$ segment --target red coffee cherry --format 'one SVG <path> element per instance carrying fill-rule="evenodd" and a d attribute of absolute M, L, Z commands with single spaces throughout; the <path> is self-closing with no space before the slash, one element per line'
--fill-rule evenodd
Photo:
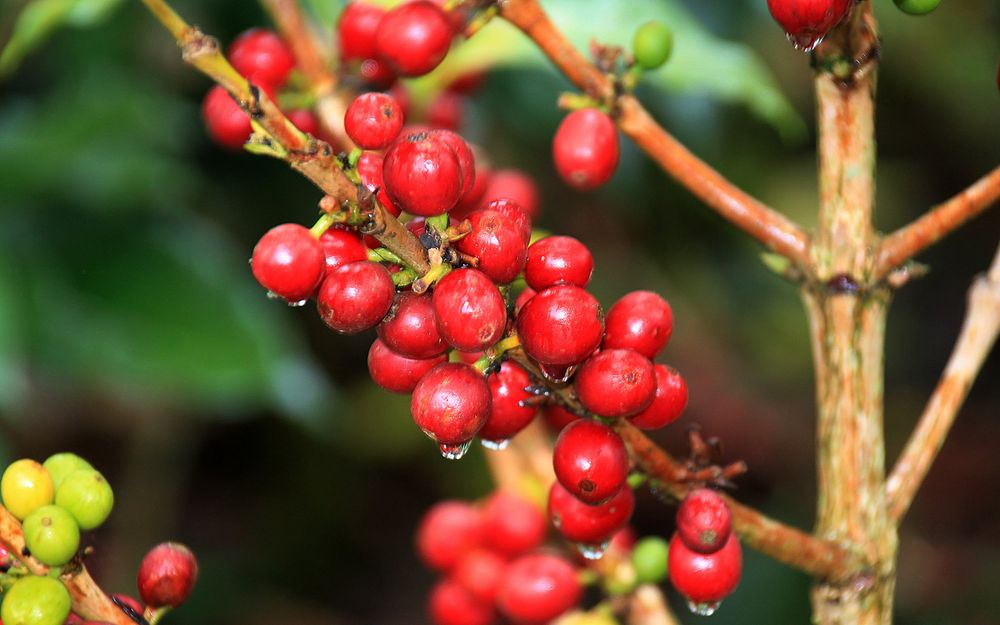
<path fill-rule="evenodd" d="M 466 553 L 459 561 L 452 573 L 452 578 L 479 600 L 492 606 L 507 563 L 506 559 L 494 551 L 487 549 L 478 549 Z"/>
<path fill-rule="evenodd" d="M 620 437 L 610 428 L 594 421 L 579 419 L 566 426 L 558 437 L 553 450 L 553 467 L 559 483 L 580 500 L 591 505 L 601 504 L 609 500 L 624 487 L 628 475 L 629 463 L 626 448 Z"/>
<path fill-rule="evenodd" d="M 468 352 L 482 350 L 497 342 L 503 334 L 506 324 L 506 308 L 503 297 L 487 276 L 478 270 L 465 268 L 452 271 L 437 283 L 434 289 L 433 302 L 439 333 L 455 349 Z"/>
<path fill-rule="evenodd" d="M 413 392 L 420 379 L 433 368 L 447 359 L 442 355 L 425 359 L 412 359 L 394 352 L 377 338 L 368 352 L 368 369 L 373 380 L 382 388 L 395 393 L 405 394 Z"/>
<path fill-rule="evenodd" d="M 493 210 L 501 213 L 507 217 L 512 223 L 516 225 L 525 245 L 528 246 L 531 236 L 532 231 L 530 219 L 517 203 L 512 200 L 504 199 L 490 201 L 486 205 L 484 210 Z"/>
<path fill-rule="evenodd" d="M 364 261 L 351 263 L 337 268 L 329 273 L 322 283 L 317 294 L 317 307 L 322 320 L 334 331 L 346 334 L 355 334 L 373 327 L 381 321 L 391 307 L 395 290 L 390 274 L 381 264 Z"/>
<path fill-rule="evenodd" d="M 845 17 L 854 3 L 854 0 L 768 0 L 768 8 L 772 16 L 785 31 L 790 41 L 799 49 L 810 51 L 822 40 L 825 35 Z"/>
<path fill-rule="evenodd" d="M 313 136 L 318 136 L 320 128 L 318 119 L 313 112 L 307 109 L 293 109 L 285 113 L 286 117 L 301 131 Z"/>
<path fill-rule="evenodd" d="M 652 403 L 644 410 L 630 417 L 629 421 L 637 427 L 648 430 L 657 429 L 675 421 L 683 413 L 688 401 L 688 393 L 686 384 L 680 374 L 674 368 L 657 363 L 654 367 L 656 378 L 656 395 Z"/>
<path fill-rule="evenodd" d="M 519 225 L 497 210 L 487 208 L 473 212 L 468 218 L 472 227 L 472 232 L 456 242 L 456 248 L 462 253 L 479 259 L 477 269 L 485 274 L 489 279 L 498 284 L 507 284 L 516 279 L 524 267 L 528 257 L 528 249 Z"/>
<path fill-rule="evenodd" d="M 214 86 L 209 90 L 203 102 L 202 113 L 207 131 L 212 140 L 222 147 L 233 151 L 241 150 L 252 133 L 250 118 L 222 86 Z"/>
<path fill-rule="evenodd" d="M 675 588 L 692 603 L 692 608 L 696 611 L 709 614 L 716 609 L 718 603 L 735 589 L 740 579 L 742 568 L 741 544 L 735 535 L 731 533 L 723 548 L 711 554 L 703 554 L 690 550 L 675 532 L 670 542 L 668 561 L 669 577 Z"/>
<path fill-rule="evenodd" d="M 533 550 L 541 546 L 545 539 L 547 531 L 547 525 L 544 513 L 540 507 L 518 495 L 505 491 L 497 491 L 488 498 L 483 508 L 483 513 L 486 542 L 491 549 L 502 555 L 509 557 L 517 556 Z"/>
<path fill-rule="evenodd" d="M 584 545 L 593 546 L 602 546 L 609 542 L 614 534 L 626 526 L 632 515 L 634 508 L 634 495 L 631 488 L 625 487 L 605 503 L 598 505 L 590 505 L 581 501 L 558 482 L 554 482 L 551 486 L 548 501 L 548 516 L 552 524 L 567 540 Z"/>
<path fill-rule="evenodd" d="M 611 349 L 597 353 L 586 360 L 580 367 L 575 377 L 574 385 L 581 403 L 589 411 L 604 417 L 613 418 L 624 417 L 636 414 L 649 406 L 655 397 L 656 391 L 656 376 L 653 364 L 649 359 L 631 349 Z"/>
<path fill-rule="evenodd" d="M 568 561 L 558 556 L 546 554 L 529 554 L 521 557 L 509 564 L 505 572 L 497 594 L 497 606 L 500 612 L 513 621 L 527 625 L 543 625 L 573 608 L 580 601 L 582 590 L 575 567 Z"/>
<path fill-rule="evenodd" d="M 428 124 L 434 127 L 454 131 L 460 128 L 463 120 L 466 101 L 466 97 L 448 90 L 439 93 L 431 102 L 427 110 L 426 117 Z"/>
<path fill-rule="evenodd" d="M 193 553 L 185 545 L 169 542 L 157 545 L 145 555 L 139 568 L 137 580 L 139 594 L 143 602 L 154 608 L 166 606 L 177 607 L 185 602 L 192 592 L 198 576 L 198 564 Z"/>
<path fill-rule="evenodd" d="M 563 407 L 557 404 L 548 404 L 542 408 L 543 417 L 550 428 L 553 432 L 560 432 L 569 424 L 581 418 L 581 417 L 567 410 Z"/>
<path fill-rule="evenodd" d="M 309 229 L 297 224 L 282 224 L 271 229 L 259 240 L 254 249 L 251 261 L 253 275 L 262 286 L 281 298 L 293 303 L 297 303 L 310 297 L 325 274 L 325 256 L 320 242 L 310 233 Z"/>
<path fill-rule="evenodd" d="M 432 623 L 436 625 L 489 625 L 496 621 L 496 615 L 492 604 L 477 597 L 466 589 L 456 580 L 445 578 L 437 582 L 431 591 L 428 602 L 428 614 Z"/>
<path fill-rule="evenodd" d="M 375 39 L 378 26 L 386 12 L 382 7 L 358 1 L 352 1 L 345 6 L 339 18 L 337 26 L 340 55 L 342 60 L 367 59 L 375 59 L 378 55 Z"/>
<path fill-rule="evenodd" d="M 583 191 L 594 189 L 606 183 L 613 176 L 619 160 L 619 148 L 617 131 L 613 121 L 605 114 L 597 109 L 587 108 L 574 111 L 564 118 L 555 135 L 553 143 L 553 153 L 556 169 L 565 182 L 576 189 Z"/>
<path fill-rule="evenodd" d="M 372 92 L 359 95 L 349 105 L 345 115 L 345 129 L 349 137 L 362 149 L 379 150 L 388 146 L 398 135 L 403 125 L 403 114 L 399 106 L 392 97 L 383 93 Z"/>
<path fill-rule="evenodd" d="M 391 200 L 385 188 L 383 177 L 383 156 L 375 152 L 364 152 L 359 159 L 357 165 L 358 174 L 368 191 L 375 193 L 378 201 L 383 207 L 393 215 L 398 217 L 401 211 Z"/>
<path fill-rule="evenodd" d="M 651 359 L 655 358 L 667 344 L 672 334 L 673 326 L 673 314 L 670 306 L 662 297 L 650 291 L 635 291 L 627 294 L 618 300 L 608 311 L 605 321 L 606 329 L 602 347 L 606 349 L 617 348 L 627 348 L 632 349 Z"/>
<path fill-rule="evenodd" d="M 580 362 L 595 350 L 600 343 L 603 332 L 602 312 L 599 303 L 591 294 L 579 287 L 570 285 L 561 285 L 548 288 L 538 293 L 524 304 L 517 318 L 517 331 L 525 352 L 536 361 L 545 365 L 566 366 Z"/>
<path fill-rule="evenodd" d="M 531 220 L 537 219 L 540 209 L 540 194 L 532 177 L 525 172 L 515 169 L 495 170 L 484 195 L 486 201 L 505 199 L 511 200 L 519 206 Z"/>
<path fill-rule="evenodd" d="M 491 393 L 492 408 L 489 418 L 478 434 L 485 446 L 498 447 L 526 427 L 533 420 L 538 408 L 523 402 L 534 396 L 525 389 L 533 384 L 526 371 L 518 365 L 510 361 L 504 361 L 498 372 L 489 376 L 487 380 Z"/>
<path fill-rule="evenodd" d="M 714 553 L 723 547 L 731 533 L 731 512 L 728 506 L 718 493 L 708 488 L 699 488 L 689 492 L 679 507 L 677 514 L 677 534 L 688 548 L 699 553 L 706 554 Z"/>
<path fill-rule="evenodd" d="M 471 441 L 490 415 L 490 391 L 482 375 L 476 370 L 466 364 L 445 362 L 432 369 L 418 382 L 411 399 L 411 413 L 418 427 L 433 440 L 447 447 L 460 446 Z"/>
<path fill-rule="evenodd" d="M 319 242 L 324 253 L 326 270 L 327 274 L 338 267 L 349 263 L 367 260 L 368 249 L 359 235 L 352 231 L 344 228 L 332 227 L 321 235 Z"/>
<path fill-rule="evenodd" d="M 482 544 L 484 532 L 483 516 L 476 508 L 467 502 L 455 500 L 445 500 L 437 503 L 426 512 L 417 528 L 416 537 L 416 550 L 421 561 L 430 568 L 437 571 L 446 572 L 452 569 L 464 555 Z"/>
<path fill-rule="evenodd" d="M 472 150 L 462 137 L 453 131 L 445 129 L 430 129 L 427 134 L 439 139 L 451 147 L 458 160 L 462 177 L 462 187 L 460 199 L 469 194 L 474 187 L 476 172 L 475 158 Z"/>
<path fill-rule="evenodd" d="M 517 317 L 524 305 L 529 300 L 537 293 L 529 287 L 525 287 L 518 295 L 515 301 L 514 313 Z"/>
<path fill-rule="evenodd" d="M 295 64 L 295 59 L 291 50 L 275 32 L 261 28 L 252 28 L 239 35 L 231 44 L 228 51 L 228 58 L 233 67 L 242 75 L 251 81 L 271 89 L 279 89 L 284 85 Z"/>
<path fill-rule="evenodd" d="M 421 76 L 433 70 L 446 56 L 454 33 L 446 13 L 432 2 L 418 0 L 418 1 L 401 5 L 391 10 L 382 18 L 376 33 L 376 45 L 379 57 L 387 62 L 397 74 L 408 77 Z"/>
<path fill-rule="evenodd" d="M 408 358 L 425 359 L 440 355 L 448 349 L 448 345 L 439 333 L 431 295 L 418 295 L 411 292 L 401 292 L 396 295 L 395 301 L 387 316 L 378 327 L 379 338 L 393 351 Z"/>
<path fill-rule="evenodd" d="M 528 250 L 528 259 L 525 268 L 525 278 L 530 287 L 538 291 L 559 284 L 569 284 L 584 287 L 589 283 L 593 270 L 594 261 L 591 253 L 585 245 L 573 237 L 565 236 L 548 236 L 533 243 Z"/>
<path fill-rule="evenodd" d="M 383 178 L 388 194 L 399 207 L 414 215 L 425 216 L 439 215 L 450 210 L 457 204 L 463 189 L 461 165 L 453 149 L 441 137 L 426 133 L 403 135 L 388 148 L 383 163 Z"/>

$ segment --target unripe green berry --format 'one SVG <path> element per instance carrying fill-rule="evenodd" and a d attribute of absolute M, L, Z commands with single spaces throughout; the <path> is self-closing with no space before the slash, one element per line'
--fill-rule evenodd
<path fill-rule="evenodd" d="M 57 492 L 64 478 L 75 471 L 82 469 L 94 469 L 89 463 L 81 457 L 71 452 L 63 452 L 52 455 L 42 464 L 49 472 L 52 478 L 55 490 Z"/>
<path fill-rule="evenodd" d="M 673 34 L 671 30 L 661 23 L 656 21 L 651 21 L 644 24 L 636 31 L 633 41 L 633 52 L 637 64 L 642 68 L 648 70 L 657 69 L 667 61 L 671 55 L 673 47 Z"/>
<path fill-rule="evenodd" d="M 48 505 L 37 509 L 24 520 L 23 531 L 26 545 L 33 556 L 47 566 L 60 566 L 68 562 L 77 552 L 80 540 L 80 532 L 76 521 L 68 511 L 57 505 Z"/>
<path fill-rule="evenodd" d="M 71 598 L 64 585 L 57 579 L 48 577 L 28 576 L 20 579 L 8 590 L 3 593 L 3 602 L 0 608 L 0 617 L 4 623 L 15 625 L 62 625 L 69 615 L 71 608 Z"/>
<path fill-rule="evenodd" d="M 669 546 L 666 540 L 655 536 L 651 536 L 639 540 L 635 545 L 632 552 L 632 563 L 636 572 L 637 580 L 641 583 L 657 583 L 665 579 L 667 574 Z"/>
<path fill-rule="evenodd" d="M 66 477 L 56 493 L 55 501 L 57 505 L 66 509 L 75 519 L 81 529 L 90 530 L 99 527 L 108 517 L 113 507 L 114 501 L 113 491 L 107 481 L 98 471 L 91 469 L 76 470 Z"/>
<path fill-rule="evenodd" d="M 929 13 L 935 9 L 940 4 L 940 0 L 894 0 L 897 7 L 904 12 L 911 15 L 924 15 Z"/>

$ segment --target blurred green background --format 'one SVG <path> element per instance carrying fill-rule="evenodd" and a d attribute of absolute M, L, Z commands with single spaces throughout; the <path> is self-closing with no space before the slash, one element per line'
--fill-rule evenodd
<path fill-rule="evenodd" d="M 363 364 L 372 336 L 342 337 L 327 331 L 310 306 L 296 310 L 266 299 L 245 265 L 255 240 L 270 226 L 287 221 L 312 223 L 320 193 L 277 161 L 221 152 L 206 139 L 198 110 L 209 81 L 182 64 L 173 42 L 138 2 L 107 0 L 0 0 L 0 43 L 9 41 L 20 10 L 36 4 L 20 61 L 8 52 L 0 99 L 0 461 L 74 449 L 108 475 L 119 501 L 108 525 L 92 535 L 94 573 L 108 590 L 133 593 L 137 564 L 148 546 L 170 537 L 190 544 L 201 558 L 202 580 L 189 605 L 170 617 L 172 624 L 422 623 L 425 596 L 434 579 L 411 553 L 412 530 L 424 508 L 444 497 L 482 497 L 490 488 L 480 449 L 458 463 L 442 460 L 409 419 L 407 400 L 374 389 Z M 656 435 L 670 450 L 684 452 L 684 426 L 694 422 L 723 439 L 726 460 L 745 458 L 751 472 L 739 481 L 738 497 L 805 529 L 812 524 L 815 493 L 812 375 L 805 318 L 795 287 L 770 274 L 759 261 L 760 247 L 718 219 L 627 144 L 614 182 L 594 195 L 572 193 L 555 176 L 549 157 L 549 141 L 561 115 L 553 101 L 568 85 L 515 33 L 493 23 L 469 43 L 456 46 L 451 71 L 487 62 L 497 65 L 467 111 L 464 134 L 487 148 L 497 164 L 532 171 L 543 189 L 543 227 L 579 237 L 592 248 L 597 261 L 592 290 L 606 305 L 633 288 L 653 288 L 668 298 L 676 313 L 676 336 L 662 358 L 686 375 L 692 399 L 683 421 Z M 546 5 L 581 46 L 592 37 L 625 45 L 635 27 L 650 17 L 663 18 L 677 31 L 676 58 L 641 87 L 640 94 L 663 124 L 736 183 L 804 224 L 813 224 L 816 201 L 812 91 L 808 56 L 793 51 L 767 13 L 764 0 L 550 0 Z M 948 0 L 928 18 L 905 17 L 889 0 L 874 0 L 885 38 L 878 104 L 878 227 L 893 230 L 1000 163 L 1000 100 L 995 79 L 1000 52 L 1000 7 L 995 0 Z M 902 530 L 897 623 L 997 623 L 1000 572 L 1000 418 L 1000 354 L 993 353 Z M 889 320 L 886 377 L 887 457 L 894 460 L 946 361 L 963 315 L 967 285 L 991 260 L 1000 234 L 1000 211 L 995 209 L 921 257 L 932 271 L 897 294 Z M 803 623 L 808 621 L 807 578 L 749 552 L 742 586 L 712 619 L 716 623 Z M 225 41 L 267 19 L 250 0 L 176 1 L 180 13 Z M 673 511 L 643 495 L 634 522 L 640 533 L 671 533 Z M 308 1 L 320 22 L 330 23 L 342 4 L 336 0 Z M 687 614 L 672 594 L 684 623 L 704 620 Z"/>

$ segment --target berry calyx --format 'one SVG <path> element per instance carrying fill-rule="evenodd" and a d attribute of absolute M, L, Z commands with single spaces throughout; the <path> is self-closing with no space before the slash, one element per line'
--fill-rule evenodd
<path fill-rule="evenodd" d="M 383 93 L 372 92 L 359 95 L 349 105 L 345 115 L 345 129 L 350 138 L 362 149 L 379 150 L 388 146 L 398 135 L 403 125 L 403 114 L 399 106 L 392 97 Z"/>
<path fill-rule="evenodd" d="M 520 274 L 528 259 L 528 246 L 523 237 L 520 225 L 511 220 L 505 213 L 494 209 L 486 208 L 471 213 L 468 218 L 473 231 L 455 243 L 460 252 L 478 259 L 477 269 L 485 274 L 489 279 L 498 284 L 506 284 L 512 282 Z"/>
<path fill-rule="evenodd" d="M 544 541 L 547 530 L 544 512 L 538 505 L 516 494 L 506 491 L 497 491 L 486 501 L 482 512 L 484 521 L 485 535 L 489 537 L 489 544 L 494 551 L 509 557 L 520 555 L 539 547 Z"/>
<path fill-rule="evenodd" d="M 854 0 L 768 0 L 768 8 L 772 16 L 785 31 L 788 38 L 796 48 L 809 52 L 818 45 L 829 31 L 845 17 L 854 3 Z"/>
<path fill-rule="evenodd" d="M 457 581 L 449 578 L 445 578 L 437 582 L 430 593 L 428 601 L 428 614 L 432 623 L 436 625 L 489 625 L 497 619 L 492 605 L 473 594 Z"/>
<path fill-rule="evenodd" d="M 893 0 L 896 6 L 905 13 L 916 16 L 928 14 L 937 8 L 941 0 Z"/>
<path fill-rule="evenodd" d="M 415 359 L 428 359 L 442 354 L 448 349 L 448 345 L 438 330 L 437 321 L 432 297 L 428 295 L 418 295 L 411 292 L 403 292 L 396 295 L 395 300 L 389 312 L 377 329 L 379 337 L 387 347 L 402 356 Z"/>
<path fill-rule="evenodd" d="M 416 537 L 416 548 L 418 556 L 425 565 L 434 570 L 446 572 L 452 569 L 466 553 L 470 552 L 481 544 L 485 535 L 483 516 L 477 509 L 467 502 L 455 500 L 448 500 L 437 503 L 426 512 L 417 528 Z"/>
<path fill-rule="evenodd" d="M 554 527 L 568 540 L 585 545 L 602 545 L 610 541 L 611 537 L 626 525 L 631 517 L 634 509 L 634 495 L 631 488 L 622 488 L 606 502 L 598 505 L 590 505 L 582 501 L 556 481 L 550 488 L 548 503 L 548 517 Z"/>
<path fill-rule="evenodd" d="M 638 28 L 633 37 L 633 52 L 637 65 L 646 70 L 653 70 L 662 66 L 670 57 L 673 49 L 674 39 L 672 31 L 659 21 L 648 21 Z"/>
<path fill-rule="evenodd" d="M 234 151 L 240 151 L 253 132 L 249 116 L 222 86 L 214 86 L 207 93 L 202 105 L 202 115 L 209 137 L 222 147 Z"/>
<path fill-rule="evenodd" d="M 591 356 L 581 366 L 576 374 L 574 385 L 581 403 L 587 410 L 603 417 L 614 418 L 631 416 L 647 408 L 655 397 L 657 386 L 654 366 L 648 358 L 631 349 L 608 349 Z"/>
<path fill-rule="evenodd" d="M 78 551 L 80 539 L 80 529 L 72 514 L 58 505 L 46 505 L 35 510 L 24 520 L 23 527 L 25 543 L 34 558 L 48 566 L 61 566 L 69 561 Z"/>
<path fill-rule="evenodd" d="M 602 311 L 596 298 L 582 288 L 571 285 L 558 285 L 537 293 L 523 305 L 517 319 L 517 331 L 524 349 L 529 356 L 543 365 L 568 366 L 580 362 L 597 348 L 603 335 Z"/>
<path fill-rule="evenodd" d="M 378 25 L 375 42 L 379 58 L 385 60 L 398 75 L 409 77 L 421 76 L 433 70 L 446 56 L 454 33 L 447 14 L 438 6 L 431 2 L 420 0 L 401 5 L 387 12 Z"/>
<path fill-rule="evenodd" d="M 377 385 L 391 392 L 403 394 L 412 393 L 420 379 L 429 371 L 439 364 L 445 361 L 445 356 L 441 355 L 425 359 L 415 359 L 399 354 L 388 347 L 383 341 L 376 339 L 369 350 L 367 362 L 370 375 Z"/>
<path fill-rule="evenodd" d="M 513 622 L 536 625 L 549 622 L 569 610 L 580 601 L 582 591 L 575 567 L 562 557 L 546 554 L 529 554 L 521 557 L 509 564 L 505 572 L 497 594 L 497 608 Z"/>
<path fill-rule="evenodd" d="M 619 142 L 616 128 L 613 121 L 604 113 L 594 108 L 584 108 L 572 112 L 564 118 L 556 132 L 553 142 L 553 156 L 556 169 L 565 182 L 575 189 L 583 191 L 592 190 L 603 185 L 613 176 L 619 162 Z"/>
<path fill-rule="evenodd" d="M 317 293 L 317 308 L 321 318 L 334 331 L 346 334 L 355 334 L 376 326 L 384 317 L 392 305 L 395 289 L 391 276 L 386 268 L 379 264 L 367 261 L 346 264 L 333 270 L 323 281 Z"/>
<path fill-rule="evenodd" d="M 452 271 L 436 284 L 433 295 L 433 303 L 438 329 L 442 337 L 456 349 L 467 352 L 480 351 L 496 343 L 501 337 L 506 325 L 506 305 L 498 289 L 486 275 L 475 269 L 466 268 Z"/>
<path fill-rule="evenodd" d="M 36 461 L 29 459 L 20 459 L 9 465 L 0 479 L 0 496 L 9 512 L 21 521 L 38 508 L 52 503 L 54 496 L 54 487 L 52 478 L 46 469 Z"/>
<path fill-rule="evenodd" d="M 688 392 L 686 384 L 682 376 L 674 368 L 657 363 L 654 367 L 656 378 L 656 393 L 653 402 L 645 409 L 629 418 L 630 422 L 637 427 L 647 430 L 657 429 L 671 423 L 680 417 L 687 405 L 688 399 Z"/>
<path fill-rule="evenodd" d="M 71 608 L 71 597 L 62 582 L 55 578 L 29 575 L 18 579 L 3 595 L 0 617 L 1 621 L 13 625 L 62 625 L 69 615 Z"/>
<path fill-rule="evenodd" d="M 591 505 L 596 505 L 606 502 L 621 490 L 626 482 L 629 464 L 627 451 L 622 440 L 611 428 L 593 421 L 582 419 L 570 423 L 560 434 L 553 448 L 553 467 L 559 483 L 580 500 Z"/>
<path fill-rule="evenodd" d="M 198 575 L 198 563 L 190 549 L 180 543 L 168 542 L 157 545 L 146 554 L 141 562 L 137 578 L 138 591 L 143 602 L 149 606 L 155 608 L 166 606 L 177 607 L 184 603 L 189 597 L 194 588 Z"/>
<path fill-rule="evenodd" d="M 652 291 L 634 291 L 625 295 L 613 304 L 607 313 L 605 320 L 605 335 L 602 345 L 603 349 L 622 348 L 632 349 L 651 359 L 655 358 L 667 344 L 673 332 L 673 314 L 668 302 Z"/>
<path fill-rule="evenodd" d="M 550 236 L 538 240 L 528 248 L 528 257 L 525 269 L 525 278 L 530 287 L 537 291 L 559 284 L 568 284 L 584 287 L 589 283 L 593 270 L 594 263 L 592 254 L 586 246 L 577 239 L 567 236 Z"/>
<path fill-rule="evenodd" d="M 453 149 L 439 136 L 425 133 L 403 135 L 389 147 L 383 161 L 383 179 L 387 192 L 394 203 L 402 209 L 412 214 L 425 217 L 442 214 L 452 209 L 461 197 L 463 186 L 461 166 Z"/>
<path fill-rule="evenodd" d="M 719 550 L 727 541 L 731 532 L 731 512 L 725 502 L 715 491 L 705 488 L 699 488 L 689 492 L 679 507 L 677 514 L 677 534 L 688 548 L 698 553 L 709 554 Z"/>
<path fill-rule="evenodd" d="M 98 471 L 91 469 L 82 469 L 74 472 L 65 478 L 56 492 L 55 504 L 70 513 L 82 530 L 92 530 L 102 525 L 110 514 L 114 504 L 114 495 L 111 487 L 102 475 Z"/>
<path fill-rule="evenodd" d="M 447 446 L 459 446 L 471 440 L 489 417 L 490 405 L 490 391 L 482 375 L 476 370 L 466 364 L 445 362 L 434 367 L 417 383 L 411 399 L 411 412 L 417 426 L 434 441 Z"/>
<path fill-rule="evenodd" d="M 253 275 L 262 286 L 275 295 L 293 303 L 308 299 L 315 291 L 325 273 L 325 257 L 321 244 L 306 227 L 290 223 L 276 226 L 270 230 L 259 240 L 254 249 L 251 264 Z"/>
<path fill-rule="evenodd" d="M 675 588 L 697 608 L 702 605 L 706 605 L 706 611 L 730 594 L 737 587 L 742 571 L 742 559 L 740 542 L 732 532 L 722 548 L 712 554 L 702 554 L 689 549 L 676 533 L 670 541 L 668 561 L 669 577 Z"/>
<path fill-rule="evenodd" d="M 264 85 L 271 89 L 279 89 L 284 85 L 295 64 L 294 54 L 285 43 L 275 32 L 261 28 L 253 28 L 242 33 L 231 44 L 228 51 L 228 58 L 233 67 L 243 76 L 256 84 Z"/>

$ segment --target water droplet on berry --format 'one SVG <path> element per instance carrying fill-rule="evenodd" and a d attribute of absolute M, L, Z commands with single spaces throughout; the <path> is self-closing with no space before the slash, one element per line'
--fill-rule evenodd
<path fill-rule="evenodd" d="M 499 451 L 507 448 L 510 442 L 509 439 L 506 439 L 494 441 L 485 440 L 485 439 L 480 441 L 484 448 L 494 451 Z"/>
<path fill-rule="evenodd" d="M 545 365 L 540 365 L 540 369 L 543 374 L 549 381 L 561 384 L 568 381 L 576 370 L 576 366 L 561 366 Z"/>
<path fill-rule="evenodd" d="M 592 560 L 597 560 L 603 557 L 611 541 L 606 541 L 599 544 L 589 544 L 577 543 L 576 546 L 579 552 L 585 559 Z"/>
<path fill-rule="evenodd" d="M 463 457 L 471 447 L 472 440 L 456 445 L 439 444 L 439 448 L 443 457 L 452 460 L 457 460 Z"/>
<path fill-rule="evenodd" d="M 824 36 L 817 36 L 813 33 L 801 33 L 797 35 L 786 33 L 786 37 L 795 49 L 807 53 L 812 52 L 823 40 Z"/>
<path fill-rule="evenodd" d="M 287 303 L 289 307 L 301 307 L 307 304 L 309 300 L 307 298 L 302 300 L 294 301 L 288 301 Z"/>
<path fill-rule="evenodd" d="M 702 616 L 710 616 L 714 614 L 719 607 L 721 602 L 711 602 L 697 603 L 692 601 L 688 601 L 688 607 L 692 613 Z"/>

